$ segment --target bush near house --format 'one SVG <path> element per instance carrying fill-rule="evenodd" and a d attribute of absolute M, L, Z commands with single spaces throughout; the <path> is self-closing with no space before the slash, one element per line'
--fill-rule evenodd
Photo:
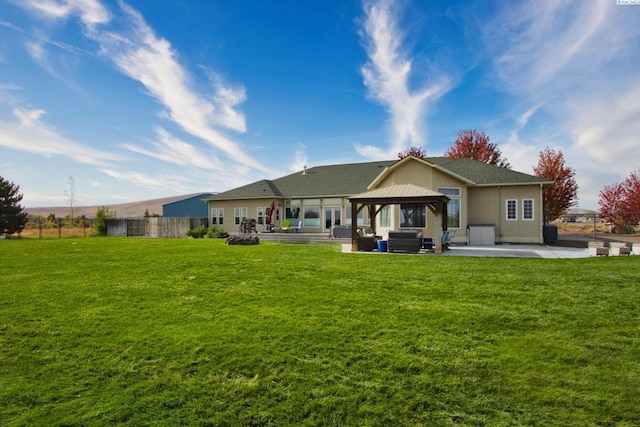
<path fill-rule="evenodd" d="M 187 237 L 197 238 L 201 238 L 205 237 L 210 238 L 226 238 L 230 235 L 224 230 L 215 226 L 207 228 L 205 225 L 201 225 L 201 226 L 191 229 L 186 232 Z"/>

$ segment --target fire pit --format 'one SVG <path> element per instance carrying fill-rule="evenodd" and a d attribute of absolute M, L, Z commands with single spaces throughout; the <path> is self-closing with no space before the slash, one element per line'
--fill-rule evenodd
<path fill-rule="evenodd" d="M 226 239 L 226 245 L 255 245 L 259 244 L 259 237 L 256 235 L 240 235 L 238 236 L 232 236 Z"/>

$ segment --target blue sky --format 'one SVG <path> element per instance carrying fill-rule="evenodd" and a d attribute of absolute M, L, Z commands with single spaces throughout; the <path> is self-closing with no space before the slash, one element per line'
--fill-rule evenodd
<path fill-rule="evenodd" d="M 432 156 L 442 156 L 462 128 L 485 131 L 515 169 L 529 174 L 545 146 L 562 151 L 579 184 L 579 207 L 597 208 L 598 193 L 604 185 L 620 182 L 640 165 L 640 6 L 621 6 L 614 0 L 455 1 L 257 0 L 0 0 L 0 175 L 20 185 L 25 207 L 68 205 L 65 194 L 73 177 L 76 205 L 112 204 L 201 192 L 222 191 L 264 178 L 275 178 L 307 167 L 395 158 L 399 150 L 420 145 Z"/>

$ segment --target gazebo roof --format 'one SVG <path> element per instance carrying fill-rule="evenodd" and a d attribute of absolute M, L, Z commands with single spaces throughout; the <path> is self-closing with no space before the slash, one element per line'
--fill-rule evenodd
<path fill-rule="evenodd" d="M 398 184 L 385 187 L 379 188 L 349 197 L 349 200 L 353 203 L 372 203 L 376 202 L 381 203 L 424 203 L 450 200 L 447 196 L 439 192 L 412 184 Z"/>

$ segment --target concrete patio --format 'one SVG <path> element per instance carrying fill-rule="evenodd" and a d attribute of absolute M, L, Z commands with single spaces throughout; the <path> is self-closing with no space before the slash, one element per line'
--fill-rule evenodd
<path fill-rule="evenodd" d="M 439 255 L 435 255 L 431 252 L 422 251 L 414 255 L 435 256 L 462 256 L 485 257 L 538 258 L 584 258 L 588 257 L 588 249 L 584 248 L 566 247 L 542 245 L 527 245 L 503 244 L 492 246 L 472 246 L 468 245 L 452 246 L 446 251 Z M 405 254 L 399 253 L 357 252 L 352 252 L 350 243 L 346 244 L 342 244 L 342 252 L 347 253 L 385 255 L 392 256 Z"/>

